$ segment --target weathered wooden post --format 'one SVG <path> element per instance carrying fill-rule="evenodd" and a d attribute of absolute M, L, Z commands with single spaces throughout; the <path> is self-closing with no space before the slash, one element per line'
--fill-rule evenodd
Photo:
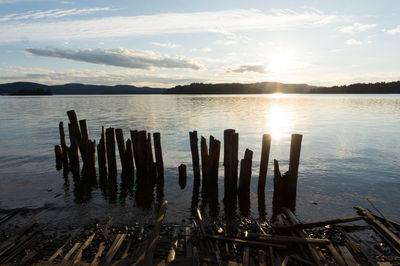
<path fill-rule="evenodd" d="M 106 129 L 106 140 L 107 152 L 108 170 L 108 174 L 109 178 L 115 178 L 117 174 L 116 156 L 115 151 L 115 132 L 114 128 L 110 128 L 112 127 Z"/>
<path fill-rule="evenodd" d="M 105 136 L 105 130 L 103 126 L 100 140 L 98 145 L 97 146 L 98 156 L 98 160 L 99 174 L 100 178 L 103 178 L 107 176 L 107 158 Z"/>
<path fill-rule="evenodd" d="M 194 180 L 200 180 L 200 170 L 199 161 L 198 142 L 197 131 L 192 131 L 194 132 L 189 132 L 190 140 L 190 145 L 192 157 L 192 164 L 193 170 Z"/>
<path fill-rule="evenodd" d="M 210 136 L 210 149 L 208 165 L 207 177 L 207 181 L 208 185 L 207 186 L 207 190 L 209 191 L 218 187 L 218 170 L 219 166 L 220 150 L 220 141 L 215 139 L 213 136 Z"/>
<path fill-rule="evenodd" d="M 65 131 L 64 130 L 63 122 L 61 122 L 60 121 L 59 126 L 60 142 L 63 155 L 63 166 L 64 170 L 68 170 L 68 147 L 66 143 Z"/>
<path fill-rule="evenodd" d="M 118 128 L 119 129 L 115 129 L 116 140 L 117 142 L 120 159 L 121 164 L 122 168 L 122 173 L 123 175 L 126 170 L 125 161 L 125 152 L 126 154 L 125 142 L 122 129 Z"/>
<path fill-rule="evenodd" d="M 79 175 L 80 168 L 79 164 L 79 157 L 77 139 L 76 141 L 74 130 L 70 122 L 68 125 L 68 126 L 70 141 L 70 147 L 68 148 L 69 164 L 70 167 L 69 167 L 75 176 Z"/>
<path fill-rule="evenodd" d="M 232 202 L 234 199 L 236 205 L 237 185 L 237 179 L 238 157 L 238 133 L 236 133 L 234 129 L 228 129 L 224 131 L 224 202 Z"/>
<path fill-rule="evenodd" d="M 147 134 L 146 143 L 146 162 L 147 174 L 151 181 L 151 184 L 154 185 L 156 180 L 156 170 L 154 161 L 153 156 L 153 152 L 151 140 L 151 133 L 149 133 Z"/>
<path fill-rule="evenodd" d="M 85 145 L 83 142 L 83 140 L 81 130 L 78 121 L 77 116 L 74 110 L 71 110 L 67 112 L 67 114 L 69 118 L 72 129 L 72 132 L 74 136 L 76 142 L 78 146 L 81 153 L 83 162 L 85 162 Z"/>
<path fill-rule="evenodd" d="M 86 152 L 87 152 L 87 168 L 86 170 L 89 175 L 94 176 L 96 171 L 95 167 L 96 157 L 96 142 L 95 140 L 93 141 L 88 140 L 88 144 Z"/>
<path fill-rule="evenodd" d="M 157 173 L 157 181 L 159 182 L 163 182 L 164 178 L 164 167 L 162 154 L 161 141 L 161 137 L 159 132 L 155 132 L 157 133 L 153 133 L 153 137 L 155 154 L 156 163 Z"/>
<path fill-rule="evenodd" d="M 202 135 L 201 140 L 201 155 L 202 173 L 202 191 L 205 192 L 207 184 L 207 179 L 208 161 L 209 157 L 208 153 L 208 149 L 206 140 Z"/>
<path fill-rule="evenodd" d="M 258 184 L 258 200 L 259 212 L 261 217 L 265 216 L 265 189 L 268 166 L 269 157 L 271 144 L 271 136 L 268 134 L 264 134 L 262 137 L 262 148 L 261 153 L 260 166 Z"/>
<path fill-rule="evenodd" d="M 186 187 L 187 177 L 186 166 L 185 164 L 181 164 L 178 168 L 179 174 L 179 184 L 181 189 L 184 189 Z"/>
<path fill-rule="evenodd" d="M 55 151 L 56 165 L 56 169 L 58 170 L 62 169 L 63 161 L 63 154 L 62 149 L 60 145 L 55 145 Z"/>
<path fill-rule="evenodd" d="M 137 158 L 138 157 L 137 152 L 137 139 L 138 131 L 136 130 L 131 130 L 130 132 L 132 144 L 133 151 L 134 163 L 136 166 L 137 167 L 138 167 L 138 163 Z"/>
<path fill-rule="evenodd" d="M 288 196 L 288 204 L 287 206 L 290 210 L 295 211 L 297 189 L 298 171 L 300 159 L 301 145 L 302 139 L 302 135 L 298 134 L 292 134 L 291 138 L 291 142 L 290 153 L 288 182 L 287 190 Z"/>
<path fill-rule="evenodd" d="M 141 183 L 144 179 L 146 176 L 146 155 L 147 151 L 146 146 L 146 138 L 147 134 L 146 131 L 139 131 L 137 132 L 136 132 L 134 137 L 133 139 L 133 143 L 134 153 L 137 170 L 137 182 Z M 135 155 L 135 150 L 136 150 L 136 154 Z M 135 144 L 136 141 L 136 145 Z"/>
<path fill-rule="evenodd" d="M 246 149 L 244 157 L 241 161 L 240 167 L 239 188 L 238 195 L 239 193 L 239 204 L 242 215 L 243 213 L 247 214 L 249 213 L 248 208 L 250 200 L 250 184 L 251 180 L 252 164 L 253 151 Z"/>
<path fill-rule="evenodd" d="M 279 164 L 277 160 L 274 160 L 274 182 L 273 203 L 273 213 L 274 215 L 278 214 L 282 211 L 283 207 L 287 207 L 288 195 L 287 190 L 288 192 L 288 172 L 286 172 L 283 176 L 281 173 L 279 168 Z"/>
<path fill-rule="evenodd" d="M 129 182 L 129 183 L 134 182 L 134 169 L 133 156 L 132 143 L 130 139 L 129 138 L 126 142 L 126 149 L 124 158 L 125 162 L 125 166 L 126 170 L 125 169 L 125 174 Z"/>

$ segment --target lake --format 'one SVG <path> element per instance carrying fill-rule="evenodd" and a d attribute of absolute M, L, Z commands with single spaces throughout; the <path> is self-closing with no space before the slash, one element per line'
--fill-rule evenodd
<path fill-rule="evenodd" d="M 87 119 L 91 138 L 99 142 L 101 126 L 122 128 L 127 138 L 129 130 L 146 130 L 152 132 L 160 132 L 166 171 L 165 176 L 164 199 L 169 200 L 167 221 L 172 222 L 190 218 L 193 176 L 188 131 L 197 130 L 199 137 L 212 135 L 220 141 L 223 150 L 223 129 L 234 128 L 239 134 L 239 158 L 243 158 L 246 147 L 254 151 L 251 185 L 251 212 L 253 217 L 258 217 L 257 202 L 257 186 L 262 134 L 272 134 L 272 143 L 267 178 L 266 206 L 268 214 L 271 214 L 273 166 L 273 159 L 279 160 L 282 172 L 287 171 L 288 165 L 291 133 L 304 134 L 300 161 L 297 203 L 297 214 L 302 219 L 308 221 L 354 215 L 353 206 L 359 205 L 370 208 L 367 198 L 374 202 L 388 218 L 399 220 L 398 204 L 400 197 L 400 95 L 274 95 L 227 95 L 219 96 L 199 95 L 123 95 L 89 96 L 0 97 L 0 210 L 23 208 L 27 210 L 49 210 L 40 219 L 60 226 L 70 222 L 83 223 L 108 216 L 119 216 L 120 221 L 130 222 L 133 217 L 149 217 L 149 211 L 138 207 L 131 196 L 122 204 L 110 203 L 99 188 L 94 188 L 82 199 L 71 175 L 64 179 L 62 171 L 55 170 L 54 145 L 59 144 L 58 122 L 63 121 L 66 126 L 68 119 L 65 111 L 75 109 L 79 119 Z M 178 167 L 182 162 L 188 166 L 188 185 L 182 191 L 178 184 Z M 220 215 L 223 215 L 223 167 L 220 163 L 219 181 Z"/>

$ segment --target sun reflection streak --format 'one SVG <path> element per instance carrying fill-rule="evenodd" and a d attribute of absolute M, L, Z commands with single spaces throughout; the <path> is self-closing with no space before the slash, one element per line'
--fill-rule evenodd
<path fill-rule="evenodd" d="M 278 140 L 284 137 L 285 135 L 290 134 L 290 131 L 293 125 L 293 122 L 291 118 L 289 113 L 277 103 L 276 103 L 271 106 L 271 107 L 269 111 L 269 114 L 267 118 L 271 134 L 273 138 Z"/>

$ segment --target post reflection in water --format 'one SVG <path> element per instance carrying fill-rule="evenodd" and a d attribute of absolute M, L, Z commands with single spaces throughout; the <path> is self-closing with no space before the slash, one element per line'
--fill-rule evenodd
<path fill-rule="evenodd" d="M 79 176 L 75 175 L 73 176 L 74 186 L 74 201 L 77 203 L 84 203 L 89 202 L 92 198 L 92 190 L 97 188 L 97 180 L 96 175 L 85 175 Z"/>

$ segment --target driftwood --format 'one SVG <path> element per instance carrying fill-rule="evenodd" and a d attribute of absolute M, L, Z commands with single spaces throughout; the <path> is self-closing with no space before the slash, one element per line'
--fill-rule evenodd
<path fill-rule="evenodd" d="M 77 252 L 76 256 L 74 257 L 73 262 L 75 264 L 79 263 L 82 257 L 82 254 L 85 249 L 89 246 L 95 236 L 95 233 L 93 233 L 83 244 Z"/>
<path fill-rule="evenodd" d="M 70 259 L 75 252 L 81 245 L 81 243 L 79 242 L 75 243 L 74 245 L 64 257 L 64 260 L 70 260 Z"/>
<path fill-rule="evenodd" d="M 198 142 L 197 131 L 192 131 L 194 132 L 189 132 L 190 141 L 190 145 L 192 157 L 192 163 L 194 179 L 196 180 L 200 180 L 200 172 L 199 159 Z"/>
<path fill-rule="evenodd" d="M 4 242 L 0 245 L 0 257 L 2 256 L 9 250 L 18 243 L 17 242 L 17 241 L 20 237 L 37 224 L 36 220 L 32 220 L 27 224 L 11 236 Z"/>
<path fill-rule="evenodd" d="M 306 237 L 302 237 L 284 236 L 280 235 L 264 234 L 248 233 L 248 237 L 254 239 L 256 239 L 260 241 L 271 243 L 294 243 L 305 244 L 309 243 L 318 244 L 328 245 L 331 243 L 330 240 L 326 239 L 321 239 Z"/>
<path fill-rule="evenodd" d="M 66 247 L 71 240 L 76 236 L 79 231 L 77 228 L 71 235 L 67 241 L 54 253 L 53 254 L 48 260 L 48 262 L 52 262 L 55 259 L 60 255 L 61 255 L 64 248 L 65 247 Z"/>
<path fill-rule="evenodd" d="M 323 226 L 336 224 L 350 222 L 361 220 L 364 218 L 361 216 L 354 216 L 352 217 L 347 217 L 335 219 L 309 223 L 295 224 L 290 225 L 276 226 L 272 228 L 277 231 L 285 231 L 298 230 L 310 228 L 319 227 Z"/>
<path fill-rule="evenodd" d="M 95 266 L 99 265 L 100 261 L 100 258 L 105 249 L 105 244 L 106 243 L 102 242 L 99 244 L 99 248 L 94 258 L 91 263 L 91 266 Z"/>
<path fill-rule="evenodd" d="M 119 249 L 125 238 L 127 234 L 128 233 L 123 233 L 125 234 L 118 234 L 115 238 L 113 243 L 106 254 L 105 263 L 105 265 L 110 265 L 110 264 L 116 253 Z"/>
<path fill-rule="evenodd" d="M 400 255 L 400 239 L 381 222 L 376 218 L 367 210 L 361 207 L 355 207 L 355 209 L 357 209 L 360 214 L 364 215 L 366 221 L 372 225 L 374 229 L 380 236 L 386 240 L 387 244 L 391 246 L 396 253 Z"/>
<path fill-rule="evenodd" d="M 241 244 L 251 246 L 271 247 L 286 249 L 287 247 L 286 245 L 282 244 L 278 244 L 275 242 L 268 242 L 263 240 L 261 241 L 251 240 L 239 238 L 235 238 L 227 237 L 220 235 L 215 235 L 205 234 L 205 237 L 216 240 L 233 242 L 239 244 Z M 284 242 L 279 242 L 282 243 Z"/>

